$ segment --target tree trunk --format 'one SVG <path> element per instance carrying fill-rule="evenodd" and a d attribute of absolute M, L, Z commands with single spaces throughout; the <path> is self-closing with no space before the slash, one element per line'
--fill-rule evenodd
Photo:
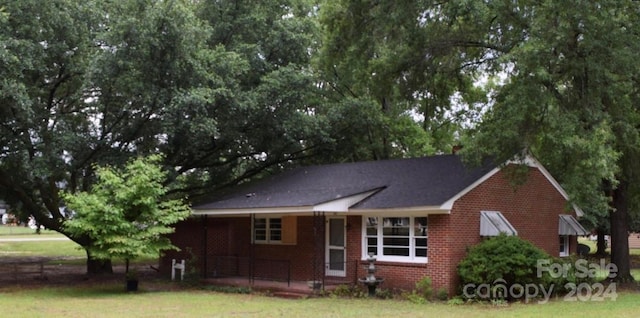
<path fill-rule="evenodd" d="M 605 233 L 604 229 L 598 227 L 597 232 L 597 241 L 596 245 L 597 249 L 595 254 L 598 256 L 605 256 L 606 254 L 607 243 L 605 239 Z"/>
<path fill-rule="evenodd" d="M 628 236 L 628 181 L 620 181 L 619 185 L 613 192 L 613 210 L 610 214 L 611 255 L 611 262 L 617 266 L 617 274 L 614 280 L 623 283 L 635 281 L 630 272 L 630 258 Z"/>
<path fill-rule="evenodd" d="M 96 259 L 91 256 L 89 252 L 87 252 L 87 274 L 91 275 L 106 274 L 113 274 L 112 264 L 111 260 L 102 260 Z"/>

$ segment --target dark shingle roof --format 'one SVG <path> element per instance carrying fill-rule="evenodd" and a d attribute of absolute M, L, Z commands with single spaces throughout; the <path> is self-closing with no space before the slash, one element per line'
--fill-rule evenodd
<path fill-rule="evenodd" d="M 352 207 L 356 209 L 375 209 L 409 207 L 438 206 L 447 201 L 497 166 L 490 164 L 475 168 L 466 168 L 458 155 L 441 155 L 429 157 L 336 164 L 302 167 L 288 171 L 232 193 L 223 199 L 193 208 L 198 210 L 238 209 L 311 206 L 349 196 L 371 191 L 379 190 L 372 195 Z"/>

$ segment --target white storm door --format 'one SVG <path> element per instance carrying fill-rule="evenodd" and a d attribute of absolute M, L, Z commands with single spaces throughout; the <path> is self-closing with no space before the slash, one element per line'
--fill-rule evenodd
<path fill-rule="evenodd" d="M 327 219 L 326 236 L 326 267 L 325 276 L 335 276 L 346 277 L 346 221 L 345 217 L 330 217 Z"/>

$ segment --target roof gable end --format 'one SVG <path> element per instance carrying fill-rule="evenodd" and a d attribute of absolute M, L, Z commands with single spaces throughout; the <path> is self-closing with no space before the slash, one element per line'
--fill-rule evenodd
<path fill-rule="evenodd" d="M 569 201 L 569 196 L 557 181 L 540 162 L 528 154 L 526 157 L 521 160 L 511 160 L 505 163 L 505 165 L 512 164 L 523 164 L 538 169 L 548 181 L 565 200 Z M 448 210 L 452 209 L 454 203 L 463 196 L 478 186 L 501 170 L 501 167 L 496 167 L 486 174 L 478 179 L 467 187 L 446 201 L 441 207 L 443 209 Z M 584 213 L 577 205 L 573 204 L 572 206 L 577 216 L 580 217 L 584 215 Z"/>

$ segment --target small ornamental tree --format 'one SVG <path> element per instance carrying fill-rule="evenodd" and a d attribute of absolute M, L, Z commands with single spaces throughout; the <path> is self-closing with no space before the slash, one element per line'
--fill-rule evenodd
<path fill-rule="evenodd" d="M 168 190 L 163 184 L 167 176 L 158 165 L 162 158 L 157 154 L 148 157 L 132 160 L 122 169 L 106 166 L 96 168 L 97 180 L 89 192 L 64 193 L 63 198 L 68 208 L 73 212 L 73 216 L 64 223 L 65 229 L 75 235 L 88 235 L 94 244 L 84 247 L 89 255 L 96 259 L 110 260 L 114 258 L 126 259 L 126 272 L 129 273 L 129 260 L 144 256 L 157 256 L 162 250 L 177 249 L 165 235 L 174 232 L 173 224 L 186 218 L 190 213 L 190 209 L 184 200 L 168 200 L 164 197 Z"/>

